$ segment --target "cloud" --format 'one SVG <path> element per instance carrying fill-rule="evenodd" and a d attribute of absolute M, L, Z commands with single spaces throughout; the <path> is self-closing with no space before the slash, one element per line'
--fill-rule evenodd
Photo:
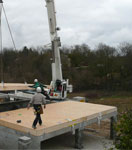
<path fill-rule="evenodd" d="M 132 0 L 91 0 L 83 0 L 85 1 L 79 0 L 55 0 L 56 9 L 57 13 L 57 24 L 61 27 L 61 31 L 59 32 L 60 38 L 61 36 L 62 45 L 69 45 L 80 44 L 85 43 L 92 47 L 96 46 L 98 43 L 102 42 L 113 46 L 117 46 L 120 43 L 125 41 L 132 42 L 132 28 L 131 26 L 132 22 L 131 18 L 132 8 Z M 45 0 L 20 0 L 22 1 L 14 0 L 5 0 L 4 4 L 6 11 L 11 27 L 17 48 L 21 48 L 26 45 L 30 47 L 31 46 L 37 46 L 44 45 L 50 42 L 49 28 L 48 25 L 47 11 L 45 5 Z M 3 22 L 2 26 L 3 34 L 3 46 L 9 47 L 12 45 L 4 18 L 2 18 Z"/>

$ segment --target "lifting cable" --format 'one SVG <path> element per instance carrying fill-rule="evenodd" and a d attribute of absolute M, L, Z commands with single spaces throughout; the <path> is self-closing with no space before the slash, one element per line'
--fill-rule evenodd
<path fill-rule="evenodd" d="M 9 23 L 5 10 L 4 6 L 3 4 L 3 8 L 2 6 L 5 17 L 8 27 L 12 41 L 14 48 L 16 51 L 16 47 L 13 37 Z"/>
<path fill-rule="evenodd" d="M 0 45 L 1 53 L 1 82 L 3 87 L 4 85 L 4 69 L 3 56 L 3 49 L 2 36 L 2 26 L 1 28 L 2 24 L 1 19 L 0 17 L 0 43 L 1 47 Z M 3 3 L 1 3 L 2 6 L 1 13 L 3 8 L 3 10 L 6 21 L 9 31 L 13 45 L 15 50 L 16 50 L 16 47 L 13 37 L 10 26 L 6 13 Z"/>
<path fill-rule="evenodd" d="M 1 29 L 1 25 L 2 25 L 1 18 L 0 18 L 0 50 L 1 50 L 1 61 L 0 62 L 1 62 L 1 70 L 0 70 L 1 71 L 1 84 L 2 84 L 2 88 L 4 85 L 3 85 L 4 84 L 4 73 L 3 73 L 3 43 L 2 43 L 2 29 Z M 3 7 L 3 4 L 1 3 L 2 6 L 1 6 L 1 13 L 2 13 L 2 7 Z M 1 15 L 1 14 L 0 15 Z M 1 16 L 0 16 L 1 17 Z"/>

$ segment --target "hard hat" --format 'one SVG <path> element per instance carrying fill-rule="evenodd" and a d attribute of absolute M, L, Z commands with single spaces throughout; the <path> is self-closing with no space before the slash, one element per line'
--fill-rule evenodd
<path fill-rule="evenodd" d="M 38 92 L 36 93 L 41 93 L 41 88 L 39 87 L 37 87 L 36 91 Z"/>
<path fill-rule="evenodd" d="M 38 82 L 38 79 L 34 79 L 34 82 Z"/>

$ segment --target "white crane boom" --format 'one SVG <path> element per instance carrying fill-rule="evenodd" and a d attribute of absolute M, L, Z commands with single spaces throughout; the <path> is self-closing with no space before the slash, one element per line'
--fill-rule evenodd
<path fill-rule="evenodd" d="M 48 19 L 49 25 L 50 35 L 52 46 L 53 55 L 52 70 L 52 77 L 51 86 L 53 90 L 53 91 L 50 96 L 51 98 L 56 99 L 65 99 L 67 96 L 67 91 L 72 92 L 72 85 L 69 85 L 68 83 L 68 79 L 67 81 L 63 79 L 62 74 L 61 60 L 60 55 L 60 51 L 59 47 L 61 46 L 60 37 L 58 37 L 57 31 L 60 29 L 57 27 L 56 18 L 56 14 L 54 0 L 45 0 L 46 2 L 47 11 L 48 15 Z"/>
<path fill-rule="evenodd" d="M 61 44 L 60 43 L 60 39 L 57 34 L 57 30 L 58 30 L 56 22 L 56 18 L 55 13 L 56 15 L 55 9 L 54 0 L 46 0 L 46 5 L 48 14 L 48 18 L 49 24 L 50 34 L 52 46 L 53 56 L 52 71 L 52 80 L 54 83 L 57 79 L 62 81 L 63 77 L 62 76 L 62 70 L 61 65 L 60 52 L 59 48 Z"/>

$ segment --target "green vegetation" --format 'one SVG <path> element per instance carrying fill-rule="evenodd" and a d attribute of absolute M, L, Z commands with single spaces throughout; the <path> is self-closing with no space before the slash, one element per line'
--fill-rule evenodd
<path fill-rule="evenodd" d="M 116 147 L 120 149 L 132 149 L 132 111 L 125 111 L 132 108 L 132 63 L 132 44 L 127 43 L 123 43 L 117 48 L 113 47 L 103 44 L 99 44 L 96 49 L 92 50 L 88 45 L 78 45 L 68 48 L 64 46 L 61 50 L 61 56 L 63 73 L 64 79 L 69 79 L 71 84 L 73 84 L 74 90 L 75 93 L 70 94 L 67 96 L 72 97 L 77 95 L 81 96 L 85 96 L 89 102 L 114 106 L 117 106 L 119 114 L 126 112 L 121 116 L 117 126 L 118 136 L 118 142 Z M 36 77 L 41 82 L 45 84 L 49 84 L 51 80 L 51 63 L 52 51 L 43 49 L 44 48 L 38 47 L 37 49 L 24 47 L 21 51 L 14 51 L 11 49 L 4 49 L 3 54 L 0 54 L 0 59 L 3 61 L 0 61 L 0 81 L 4 76 L 4 82 L 25 82 L 32 83 Z"/>
<path fill-rule="evenodd" d="M 131 63 L 132 57 L 132 44 L 124 43 L 117 48 L 111 47 L 107 45 L 103 44 L 99 44 L 93 51 L 87 44 L 73 46 L 68 48 L 64 46 L 61 50 L 61 57 L 62 61 L 63 75 L 65 79 L 70 79 L 70 83 L 74 85 L 74 91 L 100 90 L 115 91 L 132 91 L 132 67 Z M 2 65 L 0 60 L 0 69 L 1 71 L 0 80 L 2 80 L 2 74 L 4 74 L 4 82 L 24 82 L 33 83 L 34 78 L 38 78 L 42 83 L 49 84 L 51 80 L 51 62 L 52 52 L 50 49 L 46 50 L 40 47 L 36 48 L 29 48 L 25 47 L 19 51 L 14 51 L 11 49 L 4 49 L 2 56 L 0 53 L 0 57 L 3 61 L 3 70 Z"/>
<path fill-rule="evenodd" d="M 120 120 L 117 125 L 116 128 L 117 133 L 116 142 L 116 148 L 122 150 L 131 150 L 132 148 L 132 109 L 128 110 L 124 113 L 121 115 Z"/>
<path fill-rule="evenodd" d="M 87 91 L 79 92 L 75 92 L 67 95 L 69 96 L 67 97 L 71 98 L 77 96 L 79 96 L 86 97 L 87 101 L 91 103 L 107 105 L 112 106 L 116 106 L 118 110 L 118 114 L 119 114 L 126 111 L 127 109 L 131 109 L 132 107 L 132 92 L 130 91 L 115 91 L 93 90 L 89 90 Z"/>

